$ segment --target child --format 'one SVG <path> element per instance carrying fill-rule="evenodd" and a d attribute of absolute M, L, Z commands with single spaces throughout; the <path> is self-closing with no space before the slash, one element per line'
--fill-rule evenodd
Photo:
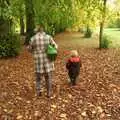
<path fill-rule="evenodd" d="M 77 50 L 72 50 L 70 53 L 70 57 L 67 62 L 66 65 L 67 71 L 68 69 L 68 74 L 70 79 L 71 85 L 76 85 L 76 80 L 80 72 L 81 62 L 80 58 L 78 54 Z"/>

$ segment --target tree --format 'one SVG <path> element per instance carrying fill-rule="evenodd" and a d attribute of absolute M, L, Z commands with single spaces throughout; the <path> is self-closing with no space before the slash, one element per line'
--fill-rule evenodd
<path fill-rule="evenodd" d="M 92 0 L 85 0 L 83 3 L 84 17 L 84 21 L 83 21 L 85 25 L 86 28 L 85 37 L 89 37 L 87 38 L 91 37 L 92 33 L 91 26 L 92 28 L 93 24 L 96 24 L 96 20 L 95 22 L 97 16 L 100 15 L 96 12 L 98 9 L 98 1 Z"/>
<path fill-rule="evenodd" d="M 4 12 L 6 12 L 3 10 L 6 10 L 8 7 L 10 3 L 9 4 L 9 0 L 0 0 L 0 16 L 3 17 L 4 16 Z"/>
<path fill-rule="evenodd" d="M 74 13 L 77 17 L 77 23 L 76 21 L 75 25 L 82 30 L 84 28 L 86 28 L 86 31 L 89 31 L 89 29 L 94 28 L 97 26 L 98 26 L 99 21 L 100 17 L 100 6 L 101 8 L 100 0 L 75 0 L 76 2 L 75 6 Z"/>
<path fill-rule="evenodd" d="M 10 12 L 9 8 L 10 4 L 9 0 L 0 0 L 0 31 L 1 35 L 6 34 L 10 32 L 11 32 L 12 19 L 10 18 L 9 13 Z"/>
<path fill-rule="evenodd" d="M 23 35 L 24 35 L 25 25 L 25 21 L 24 23 L 25 19 L 25 7 L 24 0 L 13 0 L 15 1 L 11 1 L 11 10 L 12 12 L 11 17 L 12 15 L 14 19 L 14 23 L 16 20 L 18 24 L 19 22 L 20 28 L 20 34 Z"/>
<path fill-rule="evenodd" d="M 115 8 L 116 18 L 116 22 L 115 20 L 116 23 L 116 27 L 120 28 L 120 1 L 118 0 L 116 0 L 115 2 L 116 10 Z"/>
<path fill-rule="evenodd" d="M 36 21 L 39 25 L 40 24 L 44 25 L 45 28 L 47 33 L 54 35 L 56 33 L 64 31 L 65 29 L 72 26 L 74 22 L 75 18 L 75 15 L 73 13 L 73 1 L 71 0 L 50 0 L 52 1 L 46 0 L 34 0 L 35 16 Z"/>
<path fill-rule="evenodd" d="M 33 36 L 34 32 L 35 23 L 34 19 L 35 15 L 34 17 L 34 11 L 33 0 L 25 0 L 25 6 L 26 20 L 26 39 L 25 43 L 28 44 L 31 37 Z"/>
<path fill-rule="evenodd" d="M 102 14 L 102 19 L 100 23 L 100 28 L 99 41 L 99 47 L 101 50 L 102 46 L 102 42 L 103 34 L 105 19 L 106 15 L 106 8 L 107 0 L 103 0 L 103 7 L 101 12 Z"/>

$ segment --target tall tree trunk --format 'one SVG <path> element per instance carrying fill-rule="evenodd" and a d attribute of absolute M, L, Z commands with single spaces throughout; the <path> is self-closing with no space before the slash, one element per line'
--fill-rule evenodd
<path fill-rule="evenodd" d="M 100 23 L 100 27 L 99 40 L 99 47 L 101 50 L 102 46 L 102 41 L 103 33 L 104 23 L 102 22 Z"/>
<path fill-rule="evenodd" d="M 100 43 L 102 43 L 103 33 L 105 20 L 106 14 L 106 8 L 107 0 L 104 0 L 103 7 L 102 16 L 102 20 L 100 24 L 100 28 L 99 39 L 99 48 L 101 49 L 102 48 L 102 44 Z"/>
<path fill-rule="evenodd" d="M 24 28 L 25 28 L 24 24 L 24 20 L 23 16 L 20 16 L 20 35 L 24 35 Z"/>
<path fill-rule="evenodd" d="M 26 14 L 26 39 L 25 44 L 28 44 L 31 37 L 33 36 L 34 32 L 33 31 L 35 26 L 34 19 L 34 11 L 33 4 L 33 0 L 25 0 Z"/>

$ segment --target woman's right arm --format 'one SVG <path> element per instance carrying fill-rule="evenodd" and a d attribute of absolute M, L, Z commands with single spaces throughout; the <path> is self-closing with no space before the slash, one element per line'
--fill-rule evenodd
<path fill-rule="evenodd" d="M 28 44 L 27 49 L 31 52 L 33 52 L 34 46 L 34 38 L 33 36 L 30 40 L 29 45 Z"/>

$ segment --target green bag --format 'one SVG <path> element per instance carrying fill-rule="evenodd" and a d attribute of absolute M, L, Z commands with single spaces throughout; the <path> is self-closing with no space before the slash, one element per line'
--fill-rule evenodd
<path fill-rule="evenodd" d="M 57 56 L 57 50 L 54 46 L 54 45 L 49 44 L 47 47 L 47 55 L 50 61 L 55 61 Z"/>

